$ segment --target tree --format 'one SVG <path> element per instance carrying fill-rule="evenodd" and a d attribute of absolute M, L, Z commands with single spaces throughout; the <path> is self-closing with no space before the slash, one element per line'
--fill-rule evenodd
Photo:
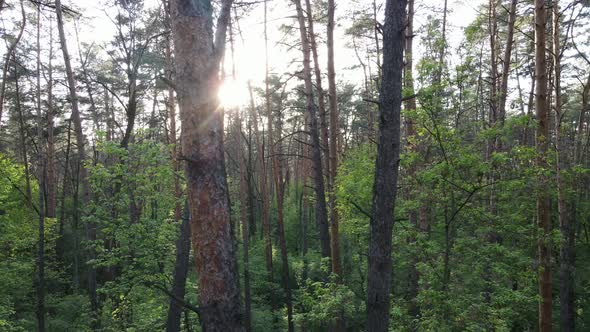
<path fill-rule="evenodd" d="M 406 0 L 387 0 L 385 14 L 385 22 L 383 28 L 383 56 L 381 90 L 379 106 L 379 129 L 377 159 L 375 169 L 375 180 L 373 190 L 373 201 L 368 260 L 367 297 L 367 330 L 371 332 L 387 331 L 389 327 L 389 313 L 390 305 L 392 233 L 394 220 L 394 206 L 397 190 L 397 183 L 400 149 L 400 116 L 402 97 L 402 82 Z"/>
<path fill-rule="evenodd" d="M 539 230 L 538 241 L 539 299 L 539 331 L 544 332 L 552 331 L 552 282 L 550 233 L 551 229 L 550 216 L 550 196 L 545 189 L 548 185 L 548 179 L 543 170 L 547 168 L 547 156 L 550 138 L 549 133 L 549 109 L 547 91 L 546 43 L 545 39 L 546 29 L 546 13 L 545 2 L 541 0 L 535 0 L 534 18 L 535 22 L 535 78 L 536 82 L 535 101 L 535 107 L 537 120 L 536 145 L 537 154 L 536 165 L 539 169 L 539 174 L 537 180 L 537 223 Z"/>
<path fill-rule="evenodd" d="M 185 170 L 187 183 L 188 204 L 191 217 L 192 238 L 199 284 L 200 319 L 202 328 L 207 331 L 242 331 L 242 327 L 237 267 L 232 225 L 230 221 L 230 209 L 226 176 L 223 140 L 223 112 L 218 112 L 219 104 L 217 93 L 220 83 L 219 68 L 225 49 L 226 32 L 233 0 L 223 0 L 217 22 L 217 27 L 213 35 L 212 3 L 208 0 L 202 1 L 175 0 L 170 2 L 176 71 L 176 87 L 182 125 L 182 154 L 186 162 Z"/>

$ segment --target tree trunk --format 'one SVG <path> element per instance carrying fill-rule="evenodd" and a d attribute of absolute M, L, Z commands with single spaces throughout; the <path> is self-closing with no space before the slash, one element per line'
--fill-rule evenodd
<path fill-rule="evenodd" d="M 387 331 L 389 326 L 390 295 L 392 267 L 391 255 L 392 245 L 392 232 L 394 220 L 394 206 L 397 190 L 397 183 L 400 147 L 400 116 L 402 97 L 402 72 L 404 64 L 403 57 L 405 22 L 405 0 L 386 0 L 385 23 L 383 29 L 383 58 L 381 92 L 379 110 L 379 128 L 378 147 L 373 195 L 372 219 L 370 223 L 370 236 L 368 262 L 367 299 L 367 331 L 372 332 Z"/>
<path fill-rule="evenodd" d="M 340 259 L 339 228 L 338 214 L 336 208 L 335 181 L 337 173 L 338 159 L 337 143 L 339 131 L 337 98 L 336 91 L 334 56 L 334 29 L 335 21 L 334 17 L 335 7 L 334 0 L 328 0 L 327 46 L 328 50 L 328 82 L 330 117 L 330 140 L 329 153 L 330 157 L 329 168 L 329 197 L 330 213 L 331 235 L 332 271 L 340 277 L 341 273 Z"/>
<path fill-rule="evenodd" d="M 47 71 L 47 142 L 47 160 L 46 164 L 47 170 L 47 181 L 46 185 L 47 191 L 47 217 L 52 218 L 56 218 L 57 196 L 57 178 L 55 166 L 55 149 L 54 126 L 53 92 L 53 68 L 52 64 L 53 52 L 53 26 L 51 18 L 50 23 L 49 32 L 50 36 L 49 47 L 49 55 Z"/>
<path fill-rule="evenodd" d="M 326 167 L 322 172 L 328 174 L 329 179 L 329 158 L 330 154 L 329 147 L 328 127 L 326 114 L 325 97 L 325 92 L 322 86 L 322 80 L 320 67 L 318 57 L 316 38 L 314 30 L 313 17 L 313 12 L 310 0 L 305 0 L 310 48 L 312 54 L 314 65 L 314 71 L 315 81 L 318 98 L 318 107 L 320 123 L 321 146 L 323 154 L 323 167 Z"/>
<path fill-rule="evenodd" d="M 41 83 L 40 79 L 41 69 L 41 45 L 40 41 L 41 25 L 41 12 L 40 7 L 37 7 L 37 24 L 36 47 L 37 56 L 36 63 L 36 107 L 38 140 L 37 144 L 38 150 L 38 181 L 39 185 L 38 202 L 39 217 L 38 232 L 37 280 L 37 306 L 36 310 L 37 322 L 37 328 L 39 332 L 45 332 L 45 235 L 45 164 L 44 147 L 45 143 L 43 133 L 43 118 L 41 115 Z"/>
<path fill-rule="evenodd" d="M 539 171 L 537 182 L 537 221 L 540 232 L 538 241 L 539 297 L 539 331 L 548 332 L 552 330 L 552 292 L 550 222 L 550 195 L 545 189 L 549 187 L 549 179 Z M 546 15 L 545 0 L 535 0 L 535 77 L 536 83 L 535 106 L 538 125 L 536 135 L 536 147 L 538 155 L 536 161 L 537 167 L 544 169 L 548 168 L 547 157 L 549 142 L 549 111 L 547 99 L 547 68 L 545 51 L 546 45 L 545 39 L 546 23 Z"/>
<path fill-rule="evenodd" d="M 71 117 L 74 124 L 74 128 L 76 135 L 76 140 L 78 151 L 79 179 L 82 185 L 82 205 L 88 207 L 90 191 L 86 167 L 84 166 L 85 154 L 85 140 L 78 103 L 78 99 L 76 89 L 76 85 L 66 41 L 62 11 L 61 0 L 56 0 L 55 2 L 61 49 L 62 49 L 68 84 L 68 89 L 72 112 Z M 92 324 L 95 329 L 98 325 L 98 308 L 96 269 L 90 265 L 88 268 L 88 285 L 91 304 L 91 309 L 94 315 Z M 92 243 L 96 238 L 96 227 L 93 222 L 85 223 L 86 240 Z M 92 261 L 97 257 L 93 249 L 88 249 L 88 261 Z"/>
<path fill-rule="evenodd" d="M 512 49 L 513 48 L 514 28 L 516 17 L 516 11 L 518 0 L 511 0 L 509 12 L 509 16 L 507 36 L 503 58 L 501 82 L 500 87 L 500 97 L 498 105 L 498 119 L 502 127 L 506 116 L 506 104 L 508 92 L 508 82 L 510 70 Z"/>
<path fill-rule="evenodd" d="M 277 154 L 281 153 L 280 140 L 275 147 L 273 123 L 273 112 L 271 102 L 269 86 L 268 49 L 267 24 L 267 1 L 264 1 L 264 7 L 265 13 L 264 17 L 265 29 L 265 52 L 266 56 L 265 71 L 265 101 L 267 120 L 269 153 L 271 158 L 277 205 L 277 222 L 282 264 L 282 285 L 285 293 L 287 309 L 288 332 L 294 332 L 293 316 L 292 293 L 289 284 L 290 274 L 289 270 L 288 255 L 286 244 L 284 225 L 284 186 L 282 164 Z M 278 133 L 280 139 L 280 129 Z"/>
<path fill-rule="evenodd" d="M 553 34 L 554 85 L 555 93 L 554 97 L 555 109 L 555 118 L 554 122 L 555 130 L 556 172 L 557 197 L 558 201 L 558 217 L 562 239 L 560 251 L 560 283 L 559 287 L 560 297 L 560 319 L 561 331 L 566 332 L 573 332 L 575 329 L 575 304 L 574 281 L 574 267 L 575 261 L 571 258 L 573 257 L 575 232 L 572 227 L 566 200 L 566 195 L 562 175 L 564 164 L 563 160 L 564 154 L 561 129 L 561 122 L 563 114 L 561 99 L 561 59 L 562 53 L 560 41 L 559 0 L 554 0 L 552 6 Z"/>
<path fill-rule="evenodd" d="M 185 206 L 185 210 L 180 227 L 180 233 L 176 243 L 176 257 L 173 278 L 172 290 L 171 293 L 175 296 L 170 301 L 166 325 L 166 332 L 179 332 L 181 327 L 181 322 L 183 307 L 176 299 L 184 299 L 185 295 L 186 282 L 188 271 L 190 253 L 191 239 L 190 215 L 187 206 Z"/>
<path fill-rule="evenodd" d="M 237 158 L 239 158 L 239 171 L 240 177 L 239 181 L 240 201 L 240 215 L 242 230 L 243 265 L 244 281 L 244 300 L 245 304 L 244 319 L 244 325 L 247 332 L 251 332 L 251 290 L 250 281 L 249 258 L 249 241 L 250 237 L 249 232 L 249 216 L 250 210 L 249 206 L 250 202 L 250 192 L 248 186 L 248 171 L 245 158 L 242 153 L 244 145 L 242 141 L 242 134 L 241 130 L 242 126 L 242 118 L 239 110 L 236 110 L 237 114 L 236 135 L 235 135 L 238 148 L 237 151 Z"/>
<path fill-rule="evenodd" d="M 17 68 L 15 55 L 13 53 L 12 60 L 14 64 L 15 86 L 15 91 L 16 95 L 15 100 L 15 104 L 18 117 L 19 129 L 19 136 L 22 155 L 25 179 L 25 191 L 26 205 L 29 209 L 33 207 L 31 187 L 30 178 L 30 169 L 28 151 L 26 141 L 26 131 L 23 112 L 21 101 L 21 97 L 19 79 L 19 74 Z"/>
<path fill-rule="evenodd" d="M 404 89 L 410 96 L 414 95 L 413 62 L 413 42 L 414 32 L 413 28 L 414 10 L 414 0 L 408 0 L 407 19 L 405 38 L 405 57 L 404 80 Z M 419 152 L 419 145 L 417 133 L 412 113 L 416 110 L 416 98 L 410 98 L 405 101 L 404 106 L 405 111 L 409 113 L 405 120 L 405 127 L 408 150 L 414 152 Z M 410 303 L 409 314 L 414 318 L 420 317 L 420 309 L 417 303 L 417 298 L 419 291 L 419 274 L 417 270 L 417 265 L 421 260 L 416 256 L 410 268 L 409 277 L 409 295 Z M 426 231 L 419 221 L 419 217 L 423 209 L 423 203 L 420 208 L 409 211 L 408 215 L 410 224 L 414 226 L 420 233 Z M 413 164 L 408 167 L 408 179 L 415 179 L 418 169 L 417 165 Z M 416 194 L 420 191 L 417 187 L 414 191 L 408 190 L 409 199 L 416 199 Z M 410 241 L 416 242 L 415 238 Z M 416 253 L 417 256 L 421 253 Z"/>
<path fill-rule="evenodd" d="M 330 240 L 325 193 L 325 187 L 322 169 L 321 146 L 319 134 L 317 115 L 317 107 L 314 102 L 311 71 L 310 64 L 310 49 L 307 31 L 301 4 L 301 0 L 293 0 L 296 6 L 303 56 L 303 63 L 304 67 L 303 72 L 304 87 L 306 98 L 306 108 L 309 115 L 311 143 L 311 154 L 314 182 L 314 187 L 316 195 L 316 222 L 318 226 L 321 250 L 322 257 L 331 257 Z"/>
<path fill-rule="evenodd" d="M 26 15 L 24 7 L 22 0 L 20 0 L 21 13 L 22 17 L 22 21 L 19 32 L 15 40 L 10 44 L 6 53 L 4 63 L 3 65 L 2 80 L 0 83 L 0 129 L 2 128 L 1 123 L 2 118 L 5 95 L 6 89 L 6 83 L 7 75 L 10 64 L 10 60 L 19 42 L 22 37 L 26 24 Z M 0 6 L 1 11 L 2 6 Z"/>
<path fill-rule="evenodd" d="M 186 163 L 185 169 L 187 184 L 189 210 L 191 215 L 192 239 L 195 256 L 199 288 L 200 318 L 202 329 L 207 332 L 230 331 L 243 331 L 240 304 L 240 297 L 236 257 L 230 213 L 223 141 L 223 112 L 218 111 L 219 103 L 217 96 L 220 83 L 219 73 L 220 61 L 224 55 L 227 25 L 229 21 L 232 0 L 223 0 L 215 34 L 213 36 L 211 1 L 173 0 L 171 4 L 172 34 L 174 38 L 177 94 L 182 124 L 182 153 Z"/>

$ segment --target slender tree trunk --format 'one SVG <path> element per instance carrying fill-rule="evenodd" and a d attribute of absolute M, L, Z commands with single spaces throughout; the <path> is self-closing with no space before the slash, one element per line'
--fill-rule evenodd
<path fill-rule="evenodd" d="M 413 42 L 414 32 L 413 28 L 414 12 L 414 0 L 408 0 L 407 19 L 405 38 L 405 57 L 404 80 L 404 89 L 410 95 L 414 95 L 413 62 Z M 405 111 L 409 114 L 405 119 L 406 138 L 408 150 L 416 153 L 420 151 L 417 133 L 412 113 L 416 110 L 416 98 L 410 98 L 405 101 L 404 106 Z M 415 257 L 410 268 L 409 292 L 410 306 L 409 313 L 414 318 L 420 317 L 420 309 L 417 303 L 417 298 L 419 291 L 419 274 L 417 269 L 417 265 L 420 261 L 419 257 Z M 421 206 L 417 209 L 410 211 L 408 215 L 410 224 L 414 226 L 419 232 L 427 232 L 418 220 L 424 207 L 420 201 Z M 413 164 L 408 169 L 408 179 L 415 179 L 418 169 L 417 165 Z M 419 187 L 413 190 L 409 189 L 409 193 L 410 199 L 416 199 L 416 195 L 419 191 Z M 416 241 L 415 238 L 410 241 Z M 416 256 L 421 255 L 418 252 Z"/>
<path fill-rule="evenodd" d="M 239 182 L 240 198 L 240 215 L 242 230 L 243 265 L 244 291 L 244 300 L 245 304 L 244 319 L 244 325 L 247 332 L 252 331 L 251 322 L 251 293 L 250 278 L 249 255 L 249 242 L 250 236 L 249 231 L 250 209 L 249 207 L 250 201 L 249 197 L 250 193 L 248 186 L 248 171 L 245 158 L 242 153 L 244 145 L 242 141 L 242 134 L 241 130 L 242 126 L 242 118 L 237 109 L 236 140 L 238 148 L 237 158 L 239 158 L 239 168 L 240 178 Z"/>
<path fill-rule="evenodd" d="M 55 167 L 55 149 L 54 126 L 53 92 L 53 68 L 52 64 L 53 52 L 53 22 L 50 18 L 50 23 L 49 32 L 50 36 L 49 47 L 49 55 L 47 71 L 47 136 L 47 166 L 47 217 L 52 218 L 56 218 L 57 198 L 57 175 Z"/>
<path fill-rule="evenodd" d="M 500 96 L 498 106 L 498 120 L 503 127 L 506 115 L 506 104 L 508 92 L 508 84 L 510 69 L 514 35 L 514 27 L 516 19 L 516 11 L 518 0 L 511 0 L 509 12 L 509 16 L 507 36 L 506 43 L 504 51 L 502 67 L 502 72 L 500 88 Z"/>
<path fill-rule="evenodd" d="M 43 133 L 43 118 L 41 115 L 41 83 L 40 79 L 41 69 L 41 45 L 40 41 L 41 27 L 41 12 L 40 7 L 37 7 L 37 25 L 36 48 L 37 53 L 36 70 L 36 102 L 37 128 L 38 140 L 37 144 L 38 150 L 38 181 L 39 185 L 38 202 L 39 217 L 38 234 L 37 279 L 37 306 L 36 310 L 37 322 L 37 327 L 39 332 L 45 332 L 45 235 L 45 164 L 44 147 L 45 143 Z"/>
<path fill-rule="evenodd" d="M 202 329 L 208 332 L 243 331 L 240 304 L 240 297 L 233 229 L 231 224 L 223 140 L 223 112 L 218 112 L 219 104 L 217 93 L 220 85 L 219 68 L 225 49 L 226 32 L 233 0 L 222 1 L 215 34 L 213 34 L 211 5 L 210 1 L 172 0 L 171 4 L 172 34 L 174 38 L 177 92 L 182 128 L 182 153 L 185 160 L 189 210 L 191 215 L 192 239 L 195 256 L 199 288 L 200 318 Z"/>
<path fill-rule="evenodd" d="M 175 299 L 184 299 L 186 290 L 186 281 L 188 273 L 191 241 L 191 232 L 190 221 L 191 217 L 188 211 L 188 208 L 185 204 L 185 212 L 182 217 L 182 221 L 180 225 L 180 233 L 176 243 L 176 255 L 173 279 L 172 289 L 171 293 L 175 296 L 170 301 L 167 318 L 166 327 L 166 332 L 179 332 L 181 327 L 181 321 L 183 306 Z"/>
<path fill-rule="evenodd" d="M 403 58 L 406 0 L 386 0 L 385 23 L 383 29 L 383 56 L 381 92 L 379 110 L 379 132 L 378 147 L 373 194 L 372 219 L 370 223 L 370 235 L 368 260 L 367 303 L 367 331 L 372 332 L 387 331 L 389 327 L 390 294 L 392 269 L 391 253 L 392 249 L 392 232 L 394 220 L 394 204 L 396 196 L 400 146 L 400 116 L 402 97 L 402 72 L 404 64 Z"/>
<path fill-rule="evenodd" d="M 314 187 L 316 195 L 316 222 L 318 226 L 321 250 L 322 257 L 331 257 L 330 240 L 325 193 L 325 187 L 322 169 L 321 146 L 319 137 L 319 133 L 317 117 L 317 107 L 314 102 L 311 71 L 310 64 L 310 50 L 308 36 L 301 4 L 301 0 L 293 0 L 296 6 L 303 56 L 303 64 L 304 66 L 303 75 L 305 90 L 307 111 L 309 115 L 311 143 L 311 154 L 314 182 Z"/>
<path fill-rule="evenodd" d="M 539 171 L 537 194 L 537 220 L 540 233 L 538 241 L 539 297 L 539 331 L 548 332 L 552 330 L 552 290 L 550 224 L 550 199 L 549 194 L 545 189 L 549 187 L 548 178 Z M 535 106 L 538 125 L 536 135 L 536 147 L 538 155 L 536 162 L 537 166 L 544 169 L 548 167 L 547 160 L 549 141 L 549 110 L 547 98 L 547 73 L 545 32 L 546 28 L 546 15 L 545 0 L 535 0 L 535 75 L 536 83 Z"/>
<path fill-rule="evenodd" d="M 56 0 L 55 3 L 61 47 L 65 64 L 69 95 L 72 111 L 71 118 L 74 124 L 74 130 L 76 134 L 76 142 L 78 150 L 77 162 L 79 166 L 79 180 L 82 186 L 82 202 L 83 206 L 88 207 L 90 191 L 88 179 L 87 170 L 83 163 L 86 158 L 85 148 L 86 146 L 78 103 L 78 99 L 76 89 L 76 84 L 71 64 L 70 57 L 68 50 L 64 27 L 64 22 L 62 12 L 61 0 Z M 91 309 L 94 315 L 92 324 L 93 328 L 97 328 L 99 315 L 98 313 L 99 307 L 97 295 L 97 290 L 96 267 L 88 266 L 88 285 L 91 305 Z M 86 240 L 92 243 L 96 238 L 96 225 L 89 221 L 85 226 Z M 88 249 L 88 261 L 93 261 L 96 255 L 93 249 Z"/>
<path fill-rule="evenodd" d="M 328 174 L 328 180 L 329 178 L 329 158 L 330 154 L 329 147 L 329 139 L 325 100 L 325 92 L 322 86 L 322 80 L 320 67 L 318 59 L 316 36 L 314 31 L 313 12 L 310 0 L 305 0 L 307 18 L 309 41 L 314 64 L 314 71 L 315 81 L 318 98 L 318 106 L 320 125 L 321 144 L 323 155 L 323 165 L 325 168 L 324 173 Z"/>
<path fill-rule="evenodd" d="M 267 120 L 269 154 L 271 158 L 277 205 L 277 222 L 282 264 L 282 285 L 285 293 L 287 309 L 288 332 L 294 332 L 293 316 L 292 293 L 289 283 L 290 276 L 284 226 L 284 186 L 282 165 L 277 155 L 281 152 L 280 141 L 275 143 L 279 146 L 275 146 L 273 122 L 274 121 L 269 85 L 268 50 L 267 23 L 267 1 L 265 0 L 264 4 L 265 16 L 265 52 L 266 56 L 265 73 L 265 101 Z"/>
<path fill-rule="evenodd" d="M 22 17 L 22 22 L 17 36 L 15 40 L 10 44 L 6 53 L 4 63 L 3 65 L 2 80 L 0 83 L 0 129 L 2 128 L 1 124 L 6 88 L 6 83 L 7 75 L 10 64 L 10 60 L 19 42 L 22 37 L 26 24 L 26 15 L 24 7 L 22 0 L 20 0 L 21 13 Z M 0 10 L 3 8 L 0 6 Z"/>
<path fill-rule="evenodd" d="M 340 253 L 339 234 L 339 226 L 338 215 L 336 207 L 335 182 L 338 165 L 338 154 L 337 143 L 339 131 L 337 97 L 335 75 L 334 52 L 334 45 L 335 5 L 334 0 L 328 0 L 327 46 L 328 52 L 328 82 L 330 117 L 330 142 L 329 153 L 330 157 L 329 168 L 329 197 L 330 213 L 331 235 L 332 272 L 341 277 Z"/>
<path fill-rule="evenodd" d="M 21 101 L 21 97 L 19 79 L 19 75 L 16 64 L 16 58 L 13 53 L 12 60 L 14 64 L 15 86 L 16 97 L 15 100 L 15 104 L 18 117 L 19 129 L 19 136 L 23 161 L 25 180 L 25 187 L 26 205 L 29 209 L 33 207 L 31 187 L 30 178 L 30 169 L 28 151 L 26 141 L 26 131 L 24 118 L 22 106 Z"/>
<path fill-rule="evenodd" d="M 553 28 L 553 42 L 554 88 L 555 117 L 554 121 L 555 131 L 556 167 L 556 178 L 558 206 L 558 217 L 562 239 L 560 251 L 560 291 L 560 323 L 561 331 L 566 332 L 573 332 L 575 329 L 575 304 L 574 281 L 574 266 L 575 262 L 572 258 L 573 256 L 575 232 L 572 227 L 566 200 L 565 186 L 563 180 L 562 172 L 564 165 L 564 154 L 561 129 L 561 121 L 563 116 L 563 112 L 561 100 L 561 55 L 562 53 L 560 39 L 559 4 L 559 0 L 553 0 L 552 10 Z"/>

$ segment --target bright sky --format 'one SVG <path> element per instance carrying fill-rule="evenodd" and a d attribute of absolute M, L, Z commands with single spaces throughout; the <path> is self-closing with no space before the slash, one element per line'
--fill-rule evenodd
<path fill-rule="evenodd" d="M 247 81 L 252 80 L 255 85 L 262 85 L 265 71 L 263 5 L 259 4 L 252 9 L 246 17 L 240 18 L 238 27 L 242 30 L 243 42 L 240 36 L 235 35 L 235 56 L 237 75 L 237 82 L 229 84 L 225 89 L 227 95 L 235 99 L 234 102 L 246 102 L 247 94 Z M 279 29 L 281 25 L 295 25 L 295 7 L 287 0 L 269 0 L 268 7 L 269 60 L 271 73 L 279 75 L 293 72 L 300 66 L 300 62 L 291 63 L 292 59 L 300 61 L 301 54 L 299 48 L 289 51 L 283 43 L 289 43 L 299 38 L 298 30 L 294 30 L 293 36 L 285 39 Z M 335 60 L 337 80 L 359 84 L 362 80 L 362 70 L 349 68 L 358 64 L 354 51 L 345 45 L 348 40 L 343 33 L 351 25 L 350 16 L 351 10 L 360 6 L 370 8 L 373 0 L 358 0 L 354 1 L 336 1 Z M 93 41 L 99 44 L 108 42 L 115 33 L 113 23 L 105 16 L 106 0 L 96 2 L 86 1 L 76 4 L 90 24 L 81 27 L 81 39 L 85 41 Z M 477 8 L 483 1 L 449 0 L 448 5 L 448 41 L 451 49 L 457 46 L 462 36 L 462 29 L 475 18 Z M 426 23 L 426 16 L 432 13 L 432 8 L 437 8 L 442 12 L 442 1 L 434 0 L 417 0 L 416 5 L 415 30 Z M 319 49 L 319 60 L 324 74 L 327 61 L 325 44 L 320 44 Z M 325 40 L 325 25 L 316 22 L 315 29 L 321 40 Z M 160 6 L 160 0 L 145 0 L 146 8 Z M 227 46 L 226 67 L 229 73 L 231 66 L 231 56 Z M 384 9 L 383 0 L 376 3 L 380 8 L 379 16 L 381 21 Z M 420 43 L 415 43 L 420 52 Z M 66 0 L 65 3 L 72 3 L 72 0 Z M 237 35 L 237 26 L 233 27 Z M 419 41 L 420 35 L 415 39 Z"/>

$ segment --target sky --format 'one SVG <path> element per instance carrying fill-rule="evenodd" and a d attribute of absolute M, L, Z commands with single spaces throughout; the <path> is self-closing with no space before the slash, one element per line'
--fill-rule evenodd
<path fill-rule="evenodd" d="M 248 79 L 255 85 L 261 85 L 264 79 L 265 67 L 264 44 L 264 6 L 260 4 L 254 7 L 234 25 L 235 37 L 234 57 L 237 74 L 236 82 L 228 82 L 221 93 L 226 95 L 236 103 L 246 103 Z M 300 65 L 300 61 L 301 53 L 298 48 L 288 51 L 285 44 L 297 39 L 299 35 L 298 30 L 293 31 L 293 36 L 286 39 L 279 29 L 281 25 L 295 25 L 295 7 L 287 0 L 269 0 L 268 6 L 269 61 L 270 73 L 279 75 L 295 72 Z M 359 68 L 350 69 L 359 63 L 353 50 L 345 45 L 350 38 L 345 38 L 344 33 L 351 23 L 350 12 L 354 7 L 363 6 L 371 7 L 372 0 L 336 0 L 335 57 L 337 81 L 360 84 L 364 76 Z M 92 41 L 99 44 L 108 42 L 116 32 L 112 23 L 105 15 L 105 0 L 93 1 L 82 1 L 65 0 L 64 3 L 74 3 L 82 12 L 88 24 L 81 26 L 80 39 L 88 42 Z M 476 16 L 476 8 L 484 1 L 480 0 L 469 1 L 457 0 L 448 0 L 448 42 L 451 48 L 457 47 L 462 37 L 462 28 L 469 24 Z M 415 30 L 426 23 L 427 15 L 432 13 L 432 8 L 438 8 L 442 13 L 442 1 L 430 0 L 416 0 Z M 327 63 L 327 50 L 324 43 L 318 47 L 319 60 L 324 74 Z M 325 26 L 316 22 L 315 29 L 321 40 L 325 40 Z M 145 0 L 145 7 L 149 8 L 161 5 L 159 0 Z M 380 9 L 378 16 L 383 22 L 384 1 L 377 1 L 377 5 Z M 229 69 L 232 65 L 229 46 L 227 50 L 225 67 Z M 415 43 L 419 54 L 421 49 L 419 43 Z M 238 36 L 238 27 L 242 34 Z M 419 34 L 415 40 L 420 41 Z"/>

